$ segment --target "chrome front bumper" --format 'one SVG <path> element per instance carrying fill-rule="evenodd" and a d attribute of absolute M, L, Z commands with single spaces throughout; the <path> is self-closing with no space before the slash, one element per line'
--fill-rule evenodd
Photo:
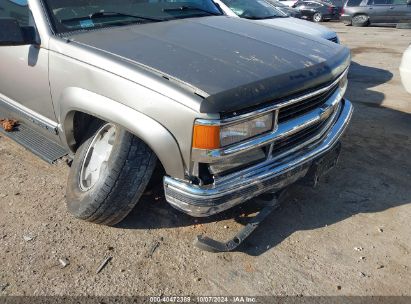
<path fill-rule="evenodd" d="M 307 146 L 282 159 L 278 159 L 268 160 L 233 174 L 226 178 L 221 182 L 205 186 L 196 185 L 169 177 L 164 177 L 164 184 L 166 199 L 172 206 L 192 216 L 199 217 L 206 217 L 221 212 L 250 199 L 265 192 L 279 190 L 295 182 L 306 175 L 312 164 L 312 162 L 330 151 L 337 143 L 348 125 L 352 115 L 353 107 L 351 103 L 347 100 L 342 100 L 337 116 L 329 130 L 323 137 L 320 142 Z"/>

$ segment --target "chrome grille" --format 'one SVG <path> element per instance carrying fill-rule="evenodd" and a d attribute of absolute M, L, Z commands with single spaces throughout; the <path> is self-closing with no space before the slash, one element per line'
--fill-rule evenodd
<path fill-rule="evenodd" d="M 277 157 L 287 151 L 299 145 L 303 142 L 305 142 L 314 136 L 319 133 L 319 131 L 323 128 L 326 123 L 327 122 L 323 121 L 315 124 L 300 131 L 290 136 L 280 140 L 274 143 L 272 153 L 272 157 Z"/>
<path fill-rule="evenodd" d="M 309 112 L 316 108 L 323 106 L 331 95 L 337 90 L 338 84 L 331 89 L 319 95 L 312 97 L 291 105 L 280 108 L 278 119 L 278 123 L 281 123 L 297 117 Z"/>
<path fill-rule="evenodd" d="M 321 119 L 316 122 L 305 127 L 289 136 L 280 139 L 273 142 L 270 157 L 273 159 L 277 159 L 285 157 L 293 153 L 298 150 L 316 143 L 321 141 L 333 123 L 340 110 L 341 105 L 338 104 L 332 108 L 332 112 L 325 118 Z"/>
<path fill-rule="evenodd" d="M 297 141 L 304 142 L 304 138 L 300 139 L 296 136 L 303 136 L 318 133 L 322 133 L 326 126 L 320 125 L 321 122 L 328 121 L 335 115 L 345 92 L 347 85 L 347 76 L 348 68 L 343 73 L 336 77 L 333 81 L 292 96 L 265 104 L 265 106 L 230 115 L 218 120 L 197 119 L 197 123 L 207 125 L 227 125 L 237 123 L 272 112 L 275 118 L 272 130 L 255 137 L 234 144 L 211 150 L 203 149 L 192 149 L 192 159 L 197 163 L 217 163 L 224 159 L 228 159 L 237 155 L 242 155 L 258 148 L 269 147 L 266 156 L 268 161 L 274 154 L 269 150 L 277 149 L 293 150 L 292 140 Z M 318 123 L 317 133 L 313 126 Z M 277 154 L 282 152 L 279 150 L 274 153 Z M 319 136 L 314 136 L 316 141 Z M 285 151 L 291 153 L 294 151 Z"/>

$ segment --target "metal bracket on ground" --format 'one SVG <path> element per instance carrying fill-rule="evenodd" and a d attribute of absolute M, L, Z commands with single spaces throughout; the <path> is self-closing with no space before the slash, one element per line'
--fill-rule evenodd
<path fill-rule="evenodd" d="M 242 229 L 232 238 L 226 242 L 222 242 L 218 241 L 206 236 L 201 235 L 197 236 L 194 241 L 194 245 L 198 248 L 205 251 L 212 252 L 229 252 L 234 250 L 257 229 L 262 222 L 276 209 L 280 206 L 280 199 L 282 192 L 277 194 L 272 194 L 273 198 L 268 201 L 262 201 L 257 198 L 257 202 L 263 207 L 256 216 L 252 218 L 248 224 Z"/>

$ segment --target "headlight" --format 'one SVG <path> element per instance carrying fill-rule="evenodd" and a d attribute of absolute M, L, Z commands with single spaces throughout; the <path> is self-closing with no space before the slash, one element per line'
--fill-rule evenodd
<path fill-rule="evenodd" d="M 211 125 L 197 124 L 194 126 L 193 141 L 193 148 L 202 149 L 216 149 L 236 143 L 243 141 L 270 131 L 273 129 L 273 112 L 260 116 L 259 117 L 243 121 L 239 123 L 235 123 L 219 126 L 221 125 Z"/>
<path fill-rule="evenodd" d="M 229 125 L 221 127 L 220 136 L 220 140 L 221 146 L 227 146 L 256 136 L 262 134 L 271 130 L 273 126 L 273 113 L 268 114 L 257 118 L 232 125 Z"/>

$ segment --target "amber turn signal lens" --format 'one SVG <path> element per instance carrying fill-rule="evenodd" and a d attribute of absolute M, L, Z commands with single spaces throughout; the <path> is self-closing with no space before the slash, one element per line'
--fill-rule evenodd
<path fill-rule="evenodd" d="M 195 125 L 194 127 L 193 140 L 193 148 L 202 149 L 218 149 L 220 146 L 220 127 L 218 126 L 213 126 Z"/>

